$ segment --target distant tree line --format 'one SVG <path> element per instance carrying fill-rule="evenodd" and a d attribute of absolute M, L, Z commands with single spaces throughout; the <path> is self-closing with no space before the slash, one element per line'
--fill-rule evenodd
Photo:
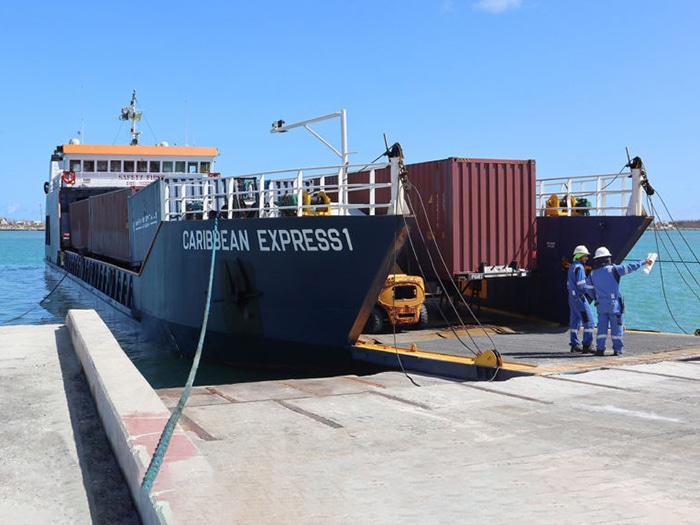
<path fill-rule="evenodd" d="M 33 221 L 17 220 L 7 219 L 3 217 L 0 217 L 0 230 L 44 230 L 45 226 L 43 221 Z"/>
<path fill-rule="evenodd" d="M 686 230 L 696 230 L 700 229 L 700 220 L 682 220 L 680 221 L 671 221 L 673 222 L 658 221 L 654 222 L 650 227 L 651 230 L 671 230 L 675 229 Z"/>
<path fill-rule="evenodd" d="M 700 229 L 700 220 L 684 220 L 680 221 L 673 221 L 671 224 L 677 229 Z"/>

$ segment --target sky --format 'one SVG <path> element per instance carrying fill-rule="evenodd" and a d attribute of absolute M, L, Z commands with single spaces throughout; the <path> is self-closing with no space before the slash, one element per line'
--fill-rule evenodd
<path fill-rule="evenodd" d="M 536 160 L 538 178 L 619 172 L 627 162 L 626 150 L 643 159 L 649 179 L 657 192 L 656 208 L 670 212 L 658 220 L 700 220 L 700 178 L 691 160 L 700 146 L 700 2 L 693 0 L 355 0 L 159 1 L 51 2 L 2 2 L 3 124 L 0 133 L 5 168 L 1 171 L 0 216 L 16 220 L 41 220 L 50 156 L 56 146 L 79 136 L 84 143 L 125 144 L 129 142 L 128 124 L 118 119 L 121 108 L 128 105 L 133 89 L 144 114 L 140 126 L 142 144 L 168 143 L 218 147 L 216 170 L 227 176 L 303 166 L 338 164 L 337 155 L 301 127 L 283 135 L 269 133 L 272 121 L 298 122 L 346 109 L 350 160 L 353 165 L 372 161 L 384 152 L 384 139 L 402 144 L 407 164 L 453 157 Z M 331 119 L 311 127 L 339 150 L 339 120 Z"/>

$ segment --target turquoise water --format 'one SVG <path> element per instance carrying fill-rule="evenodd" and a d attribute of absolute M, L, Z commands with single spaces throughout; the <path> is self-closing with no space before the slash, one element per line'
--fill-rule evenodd
<path fill-rule="evenodd" d="M 43 254 L 44 250 L 44 232 L 38 231 L 0 231 L 0 290 L 0 324 L 24 324 L 63 323 L 65 316 L 59 320 L 60 313 L 52 313 L 42 307 L 37 307 L 37 303 L 46 295 L 44 276 Z"/>
<path fill-rule="evenodd" d="M 184 386 L 191 362 L 172 353 L 155 348 L 141 336 L 137 323 L 106 305 L 92 294 L 66 280 L 62 282 L 45 271 L 44 263 L 44 232 L 0 231 L 0 325 L 64 324 L 68 308 L 89 308 L 97 310 L 133 362 L 154 388 Z M 649 276 L 640 270 L 622 278 L 621 289 L 626 304 L 625 325 L 631 329 L 693 334 L 700 326 L 700 231 L 647 231 L 624 261 L 628 262 L 645 258 L 649 252 L 659 253 L 658 259 Z M 203 362 L 198 372 L 196 384 L 220 384 L 264 379 L 275 377 Z"/>
<path fill-rule="evenodd" d="M 624 262 L 630 262 L 644 258 L 651 252 L 658 253 L 658 258 L 650 273 L 646 275 L 640 270 L 622 278 L 620 286 L 626 303 L 625 320 L 626 327 L 632 329 L 693 334 L 700 326 L 700 230 L 685 230 L 683 231 L 647 231 L 633 249 Z"/>

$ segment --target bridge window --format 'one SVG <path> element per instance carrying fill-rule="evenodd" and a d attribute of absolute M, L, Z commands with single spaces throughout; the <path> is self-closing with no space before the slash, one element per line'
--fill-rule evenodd
<path fill-rule="evenodd" d="M 173 171 L 173 161 L 163 161 L 162 166 L 164 174 L 165 173 L 172 173 Z"/>
<path fill-rule="evenodd" d="M 197 162 L 188 162 L 187 165 L 187 173 L 189 174 L 193 174 L 197 173 Z"/>
<path fill-rule="evenodd" d="M 81 170 L 81 161 L 77 159 L 71 159 L 69 165 L 69 170 L 75 172 L 80 172 Z"/>
<path fill-rule="evenodd" d="M 210 163 L 208 162 L 201 162 L 200 165 L 200 173 L 205 174 L 210 172 Z"/>
<path fill-rule="evenodd" d="M 175 164 L 175 172 L 178 173 L 185 173 L 185 162 L 183 161 L 176 161 Z"/>
<path fill-rule="evenodd" d="M 140 160 L 136 162 L 137 173 L 144 173 L 148 172 L 148 161 L 144 160 Z"/>
<path fill-rule="evenodd" d="M 107 172 L 108 170 L 108 161 L 106 160 L 97 160 L 97 171 L 100 172 Z"/>
<path fill-rule="evenodd" d="M 122 170 L 122 161 L 120 160 L 110 160 L 110 172 L 121 172 Z"/>
<path fill-rule="evenodd" d="M 134 173 L 134 161 L 132 160 L 125 160 L 124 163 L 124 172 L 127 173 Z"/>
<path fill-rule="evenodd" d="M 160 161 L 150 161 L 150 172 L 153 173 L 159 173 L 160 171 L 160 165 L 161 165 Z"/>
<path fill-rule="evenodd" d="M 86 172 L 94 172 L 95 170 L 95 164 L 94 160 L 84 160 L 83 163 L 83 171 Z"/>

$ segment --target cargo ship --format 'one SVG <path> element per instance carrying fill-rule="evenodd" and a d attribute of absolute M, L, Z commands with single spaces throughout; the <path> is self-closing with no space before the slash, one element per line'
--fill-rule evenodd
<path fill-rule="evenodd" d="M 410 187 L 405 197 L 416 219 L 416 226 L 398 259 L 402 271 L 423 276 L 430 292 L 463 300 L 478 311 L 482 307 L 568 325 L 569 311 L 566 287 L 566 273 L 576 245 L 584 244 L 592 251 L 603 245 L 610 250 L 616 263 L 621 263 L 654 219 L 644 209 L 643 198 L 654 193 L 641 159 L 628 157 L 622 170 L 616 173 L 537 178 L 535 160 L 510 160 L 455 157 L 406 165 Z M 376 173 L 377 180 L 389 181 L 389 171 L 383 170 Z M 357 183 L 369 181 L 365 174 L 352 174 Z M 388 201 L 390 195 L 384 191 L 380 197 Z"/>
<path fill-rule="evenodd" d="M 44 185 L 46 196 L 45 260 L 50 270 L 62 273 L 122 311 L 139 320 L 147 338 L 185 355 L 195 354 L 207 306 L 209 310 L 202 355 L 204 359 L 246 367 L 320 369 L 343 366 L 351 361 L 351 348 L 359 336 L 411 225 L 402 196 L 405 171 L 400 145 L 387 148 L 387 162 L 350 166 L 345 155 L 339 166 L 269 172 L 226 177 L 213 168 L 219 151 L 213 147 L 142 145 L 136 126 L 141 117 L 134 92 L 129 106 L 122 109 L 120 119 L 131 122 L 131 144 L 122 145 L 83 144 L 74 139 L 56 147 L 51 157 L 49 178 Z M 379 168 L 391 173 L 386 181 L 357 185 L 347 184 L 351 173 L 362 171 L 373 181 Z M 383 189 L 392 196 L 380 204 L 371 197 Z M 370 196 L 361 204 L 354 197 L 360 191 Z"/>

